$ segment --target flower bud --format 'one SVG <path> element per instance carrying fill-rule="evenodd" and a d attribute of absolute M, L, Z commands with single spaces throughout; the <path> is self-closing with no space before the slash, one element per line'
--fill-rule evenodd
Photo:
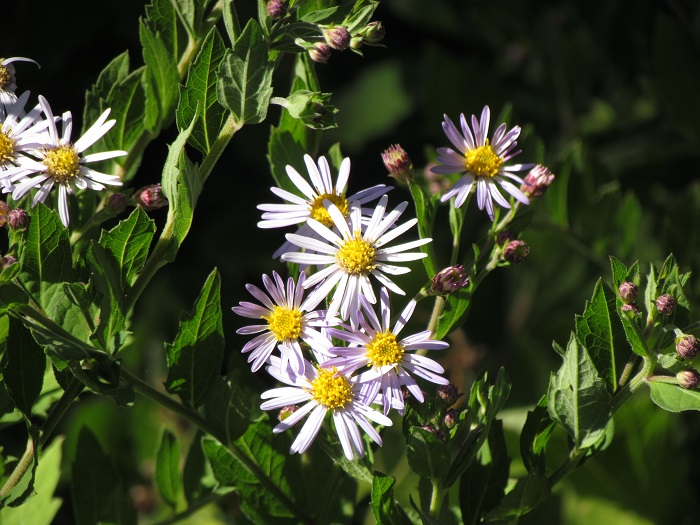
<path fill-rule="evenodd" d="M 371 22 L 365 26 L 361 32 L 365 43 L 369 45 L 375 45 L 380 43 L 384 38 L 386 33 L 384 28 L 381 24 L 381 22 L 375 21 L 376 22 Z"/>
<path fill-rule="evenodd" d="M 500 246 L 504 245 L 515 239 L 515 237 L 513 233 L 508 230 L 503 230 L 497 234 L 496 243 Z"/>
<path fill-rule="evenodd" d="M 331 55 L 332 51 L 330 46 L 326 44 L 321 42 L 317 42 L 310 48 L 308 50 L 309 55 L 312 60 L 319 63 L 327 63 Z"/>
<path fill-rule="evenodd" d="M 671 315 L 675 311 L 676 305 L 676 299 L 672 296 L 668 294 L 663 294 L 656 299 L 656 306 L 659 312 L 663 315 Z"/>
<path fill-rule="evenodd" d="M 287 2 L 284 0 L 268 0 L 266 7 L 267 16 L 274 20 L 280 19 L 284 17 L 287 12 Z"/>
<path fill-rule="evenodd" d="M 447 406 L 449 406 L 455 403 L 458 397 L 458 390 L 455 385 L 450 383 L 446 385 L 442 385 L 437 388 L 437 397 L 443 401 Z"/>
<path fill-rule="evenodd" d="M 538 165 L 531 169 L 524 179 L 524 183 L 520 186 L 520 190 L 528 197 L 538 197 L 545 193 L 555 177 L 549 169 L 542 165 Z"/>
<path fill-rule="evenodd" d="M 676 338 L 676 349 L 679 356 L 683 359 L 693 359 L 700 351 L 700 340 L 695 336 L 688 334 L 684 334 Z"/>
<path fill-rule="evenodd" d="M 162 190 L 161 183 L 140 188 L 135 194 L 133 198 L 136 204 L 142 207 L 143 209 L 148 211 L 158 209 L 168 205 L 168 201 Z"/>
<path fill-rule="evenodd" d="M 524 241 L 518 240 L 511 240 L 505 247 L 503 251 L 503 256 L 506 261 L 513 265 L 522 262 L 527 256 L 530 250 L 529 246 Z"/>
<path fill-rule="evenodd" d="M 436 430 L 433 424 L 429 423 L 425 425 L 420 427 L 421 429 L 433 434 L 437 433 L 436 432 Z"/>
<path fill-rule="evenodd" d="M 622 300 L 626 303 L 634 303 L 636 300 L 638 292 L 638 288 L 633 282 L 626 281 L 621 283 L 618 289 L 619 295 Z"/>
<path fill-rule="evenodd" d="M 7 255 L 0 258 L 0 266 L 3 270 L 14 264 L 18 262 L 16 258 L 11 255 Z"/>
<path fill-rule="evenodd" d="M 14 208 L 9 214 L 7 219 L 7 223 L 9 228 L 14 231 L 18 231 L 23 230 L 27 228 L 30 222 L 30 217 L 28 213 L 23 209 L 19 208 Z"/>
<path fill-rule="evenodd" d="M 689 389 L 693 389 L 697 387 L 700 382 L 700 373 L 694 369 L 687 369 L 679 372 L 676 376 L 678 383 L 682 388 Z"/>
<path fill-rule="evenodd" d="M 449 409 L 445 414 L 444 419 L 444 423 L 447 428 L 453 428 L 459 421 L 459 412 L 455 409 Z"/>
<path fill-rule="evenodd" d="M 354 36 L 351 38 L 350 45 L 350 49 L 356 51 L 360 49 L 364 41 L 364 39 L 360 36 Z"/>
<path fill-rule="evenodd" d="M 344 26 L 335 26 L 324 29 L 323 33 L 326 43 L 334 49 L 341 51 L 345 50 L 350 46 L 351 40 L 351 35 Z"/>
<path fill-rule="evenodd" d="M 432 294 L 444 296 L 454 292 L 466 286 L 469 281 L 466 271 L 462 265 L 457 265 L 445 268 L 434 276 L 431 288 Z"/>
<path fill-rule="evenodd" d="M 622 304 L 621 311 L 625 312 L 629 312 L 631 315 L 635 315 L 639 314 L 639 310 L 636 305 L 627 303 L 623 305 Z"/>
<path fill-rule="evenodd" d="M 298 406 L 294 405 L 289 405 L 291 406 L 286 406 L 281 409 L 277 417 L 280 422 L 284 421 L 286 419 L 294 413 L 298 408 Z"/>
<path fill-rule="evenodd" d="M 400 182 L 406 182 L 412 180 L 412 170 L 413 166 L 410 158 L 404 149 L 398 144 L 393 144 L 381 154 L 384 165 L 390 176 Z"/>
<path fill-rule="evenodd" d="M 127 201 L 125 195 L 121 193 L 114 193 L 109 196 L 107 203 L 107 207 L 112 213 L 117 214 L 123 212 L 126 208 Z"/>
<path fill-rule="evenodd" d="M 11 211 L 9 207 L 4 201 L 0 201 L 0 227 L 4 226 L 6 222 Z"/>

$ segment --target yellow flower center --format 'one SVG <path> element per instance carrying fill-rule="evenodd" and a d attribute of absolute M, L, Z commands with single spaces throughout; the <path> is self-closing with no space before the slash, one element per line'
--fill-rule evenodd
<path fill-rule="evenodd" d="M 12 77 L 6 66 L 0 65 L 0 89 L 4 89 L 7 85 L 11 83 Z"/>
<path fill-rule="evenodd" d="M 8 135 L 1 131 L 0 132 L 0 165 L 5 164 L 5 163 L 14 159 L 15 143 L 13 139 Z"/>
<path fill-rule="evenodd" d="M 314 199 L 310 206 L 310 217 L 316 220 L 325 226 L 329 227 L 333 226 L 333 221 L 324 204 L 324 200 L 327 200 L 334 204 L 339 210 L 343 216 L 347 216 L 349 212 L 347 199 L 342 195 L 324 193 Z"/>
<path fill-rule="evenodd" d="M 355 238 L 348 241 L 340 248 L 336 254 L 336 259 L 339 266 L 345 273 L 352 274 L 360 274 L 369 272 L 376 268 L 375 259 L 376 251 L 370 242 L 363 240 L 359 231 L 355 232 Z"/>
<path fill-rule="evenodd" d="M 396 341 L 396 335 L 390 331 L 386 331 L 381 333 L 377 333 L 371 343 L 367 345 L 367 350 L 366 355 L 371 365 L 378 367 L 394 364 L 399 362 L 403 356 L 404 350 L 403 346 Z"/>
<path fill-rule="evenodd" d="M 269 317 L 263 317 L 268 323 L 270 331 L 273 333 L 278 341 L 296 339 L 300 336 L 302 328 L 302 313 L 297 309 L 275 306 Z"/>
<path fill-rule="evenodd" d="M 503 162 L 502 158 L 497 155 L 489 144 L 489 140 L 487 138 L 485 145 L 468 151 L 465 156 L 465 166 L 468 172 L 477 177 L 486 177 L 491 178 L 498 174 L 498 172 Z"/>
<path fill-rule="evenodd" d="M 311 382 L 311 393 L 314 400 L 329 409 L 344 408 L 353 398 L 350 382 L 342 375 L 334 377 L 337 371 L 335 367 L 330 370 L 319 369 L 319 374 L 317 378 Z"/>
<path fill-rule="evenodd" d="M 67 183 L 79 174 L 79 162 L 80 158 L 78 154 L 71 145 L 60 145 L 60 146 L 47 150 L 43 162 L 47 169 L 46 173 L 55 179 L 59 183 Z"/>

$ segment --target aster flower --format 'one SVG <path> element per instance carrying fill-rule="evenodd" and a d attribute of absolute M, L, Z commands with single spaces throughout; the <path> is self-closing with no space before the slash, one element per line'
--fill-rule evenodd
<path fill-rule="evenodd" d="M 419 377 L 440 385 L 445 385 L 450 382 L 440 374 L 444 373 L 443 367 L 433 360 L 424 356 L 408 353 L 419 350 L 445 350 L 449 345 L 445 342 L 431 339 L 431 331 L 427 330 L 399 339 L 397 338 L 413 313 L 416 305 L 416 301 L 410 301 L 401 314 L 392 329 L 390 325 L 391 314 L 388 290 L 383 287 L 380 293 L 381 321 L 377 316 L 371 304 L 363 297 L 361 301 L 364 315 L 360 318 L 360 330 L 349 330 L 329 329 L 329 335 L 351 343 L 346 347 L 333 347 L 330 352 L 338 356 L 323 362 L 322 367 L 334 367 L 342 373 L 351 374 L 366 366 L 379 372 L 379 376 L 366 383 L 367 387 L 362 393 L 369 399 L 376 399 L 380 390 L 385 415 L 392 406 L 403 413 L 404 403 L 402 385 L 421 403 L 425 400 L 420 388 L 412 376 Z"/>
<path fill-rule="evenodd" d="M 350 319 L 352 326 L 357 326 L 360 304 L 360 296 L 365 296 L 370 303 L 377 302 L 369 277 L 373 276 L 382 284 L 397 294 L 406 295 L 386 274 L 397 275 L 408 273 L 410 269 L 388 263 L 414 261 L 427 256 L 421 252 L 400 253 L 428 243 L 433 239 L 421 239 L 390 247 L 385 245 L 416 224 L 417 220 L 413 219 L 391 229 L 407 206 L 407 202 L 402 203 L 389 213 L 385 214 L 388 198 L 384 194 L 377 205 L 363 233 L 361 225 L 362 220 L 359 208 L 352 209 L 349 224 L 337 206 L 329 203 L 327 210 L 340 236 L 316 220 L 310 218 L 307 224 L 326 241 L 324 242 L 310 237 L 287 233 L 287 238 L 292 244 L 319 253 L 297 252 L 284 253 L 282 261 L 311 265 L 324 265 L 325 267 L 307 279 L 304 288 L 316 287 L 309 297 L 311 301 L 321 301 L 335 288 L 332 300 L 328 309 L 328 315 L 333 316 L 339 311 L 343 320 Z"/>
<path fill-rule="evenodd" d="M 258 226 L 263 229 L 283 227 L 302 224 L 296 234 L 319 238 L 309 226 L 305 224 L 309 219 L 315 219 L 328 228 L 334 224 L 324 205 L 326 201 L 335 204 L 344 216 L 348 216 L 352 208 L 374 200 L 388 192 L 391 188 L 382 184 L 366 189 L 346 197 L 347 184 L 350 172 L 350 159 L 346 158 L 342 161 L 335 184 L 333 186 L 330 167 L 325 157 L 319 157 L 317 166 L 309 155 L 305 155 L 304 160 L 311 181 L 311 185 L 291 166 L 286 166 L 287 175 L 304 197 L 299 196 L 277 187 L 270 188 L 273 193 L 287 202 L 287 204 L 262 204 L 257 207 L 264 212 Z M 286 242 L 273 254 L 273 259 L 295 248 L 292 243 Z"/>
<path fill-rule="evenodd" d="M 290 448 L 290 453 L 302 453 L 307 450 L 317 435 L 327 413 L 331 411 L 334 426 L 346 457 L 350 460 L 364 455 L 364 445 L 358 425 L 376 444 L 382 445 L 382 440 L 377 430 L 372 426 L 372 422 L 386 426 L 393 424 L 390 419 L 368 406 L 360 393 L 361 385 L 359 377 L 353 377 L 331 370 L 321 369 L 306 361 L 303 374 L 294 374 L 289 367 L 285 370 L 280 367 L 279 357 L 271 356 L 271 365 L 266 368 L 272 376 L 289 386 L 272 389 L 262 393 L 261 398 L 265 400 L 261 405 L 262 410 L 271 410 L 296 405 L 302 405 L 274 427 L 273 433 L 280 433 L 290 428 L 309 414 L 309 416 Z"/>
<path fill-rule="evenodd" d="M 39 188 L 32 201 L 32 207 L 38 202 L 44 202 L 54 185 L 58 185 L 59 214 L 63 223 L 67 227 L 69 223 L 69 213 L 67 196 L 77 189 L 103 190 L 106 185 L 122 185 L 119 177 L 98 172 L 86 166 L 87 163 L 101 161 L 128 154 L 128 152 L 117 150 L 84 155 L 81 154 L 109 131 L 116 121 L 107 119 L 110 109 L 105 111 L 80 139 L 71 143 L 72 117 L 71 112 L 65 112 L 62 117 L 62 133 L 59 137 L 53 113 L 45 97 L 39 96 L 39 102 L 48 122 L 48 138 L 35 153 L 37 160 L 26 157 L 19 158 L 19 168 L 11 178 L 11 182 L 16 182 L 13 194 L 13 199 L 19 199 L 35 187 Z"/>
<path fill-rule="evenodd" d="M 263 305 L 247 302 L 240 302 L 238 307 L 233 307 L 233 311 L 239 315 L 254 319 L 262 319 L 267 323 L 243 327 L 237 330 L 238 335 L 259 334 L 243 347 L 242 352 L 249 353 L 248 362 L 252 362 L 252 371 L 257 371 L 268 361 L 275 348 L 279 348 L 281 356 L 281 366 L 286 369 L 288 362 L 295 374 L 303 373 L 304 360 L 300 340 L 308 344 L 316 352 L 327 353 L 332 344 L 329 339 L 320 333 L 316 328 L 337 324 L 337 320 L 327 320 L 324 311 L 313 311 L 319 301 L 312 303 L 309 299 L 303 300 L 305 274 L 300 274 L 297 284 L 291 276 L 285 284 L 280 275 L 273 271 L 273 278 L 263 274 L 263 282 L 269 295 L 254 285 L 248 283 L 245 288 Z"/>
<path fill-rule="evenodd" d="M 12 57 L 0 60 L 0 101 L 3 105 L 8 106 L 14 104 L 18 97 L 14 93 L 17 87 L 16 83 L 14 62 L 30 62 L 40 67 L 38 63 L 31 59 L 22 57 Z"/>
<path fill-rule="evenodd" d="M 485 106 L 482 111 L 480 121 L 472 114 L 471 121 L 471 129 L 464 114 L 460 114 L 461 134 L 451 120 L 445 114 L 442 126 L 448 138 L 458 151 L 448 148 L 438 148 L 437 161 L 441 164 L 430 169 L 437 174 L 465 173 L 441 198 L 442 203 L 455 196 L 455 207 L 461 207 L 475 184 L 479 210 L 485 208 L 490 218 L 494 219 L 494 208 L 493 201 L 505 208 L 510 208 L 510 204 L 500 192 L 499 186 L 517 200 L 525 204 L 529 204 L 529 200 L 518 187 L 507 179 L 523 184 L 523 179 L 512 173 L 529 169 L 533 164 L 505 164 L 521 151 L 514 151 L 521 128 L 517 126 L 506 132 L 506 123 L 501 124 L 495 131 L 491 139 L 487 139 L 490 117 L 489 107 Z"/>

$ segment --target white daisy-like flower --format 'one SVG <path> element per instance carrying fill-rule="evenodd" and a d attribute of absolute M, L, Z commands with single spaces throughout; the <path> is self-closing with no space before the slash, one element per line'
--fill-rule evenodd
<path fill-rule="evenodd" d="M 305 155 L 304 160 L 311 181 L 311 185 L 291 166 L 286 166 L 287 175 L 304 197 L 299 196 L 278 187 L 270 188 L 273 193 L 287 202 L 286 204 L 262 204 L 257 207 L 264 212 L 258 226 L 265 229 L 283 227 L 301 224 L 296 234 L 318 238 L 310 227 L 305 223 L 310 219 L 314 219 L 328 227 L 332 227 L 333 223 L 323 202 L 332 202 L 346 218 L 353 207 L 375 200 L 393 188 L 380 184 L 346 197 L 346 193 L 350 170 L 350 158 L 343 158 L 335 185 L 332 180 L 330 167 L 325 157 L 320 156 L 317 166 L 309 155 Z M 294 246 L 287 241 L 273 254 L 273 259 L 293 250 Z"/>
<path fill-rule="evenodd" d="M 440 385 L 449 384 L 448 380 L 441 375 L 444 371 L 443 367 L 429 357 L 408 353 L 419 350 L 445 350 L 449 345 L 445 342 L 431 339 L 431 331 L 427 330 L 399 339 L 399 334 L 407 323 L 414 311 L 417 302 L 410 301 L 392 328 L 389 295 L 386 288 L 382 288 L 380 295 L 381 321 L 370 304 L 362 297 L 362 308 L 365 314 L 360 321 L 360 330 L 349 330 L 329 329 L 329 335 L 351 343 L 346 347 L 333 347 L 330 352 L 337 356 L 322 363 L 322 367 L 335 367 L 339 372 L 350 374 L 366 366 L 380 372 L 379 376 L 365 384 L 367 388 L 362 392 L 369 399 L 380 399 L 383 405 L 384 415 L 393 407 L 403 413 L 404 401 L 401 385 L 405 385 L 409 392 L 420 402 L 424 401 L 423 393 L 413 377 L 419 377 Z"/>
<path fill-rule="evenodd" d="M 67 196 L 77 189 L 103 190 L 106 185 L 122 185 L 118 176 L 101 173 L 90 168 L 85 164 L 105 160 L 129 154 L 122 150 L 107 151 L 86 155 L 81 154 L 109 131 L 116 121 L 107 119 L 110 109 L 106 110 L 86 132 L 83 136 L 73 143 L 71 142 L 72 116 L 70 112 L 65 112 L 62 117 L 62 133 L 59 137 L 53 113 L 44 96 L 39 96 L 39 102 L 48 123 L 48 139 L 39 149 L 35 150 L 36 160 L 25 156 L 19 159 L 19 168 L 11 178 L 11 182 L 16 184 L 12 195 L 14 199 L 19 199 L 35 187 L 39 188 L 32 201 L 32 206 L 44 201 L 54 185 L 58 185 L 59 195 L 58 201 L 60 218 L 65 226 L 69 226 L 69 213 Z"/>
<path fill-rule="evenodd" d="M 333 298 L 328 308 L 328 315 L 333 316 L 339 312 L 343 320 L 350 319 L 352 326 L 357 326 L 360 308 L 360 296 L 365 296 L 370 303 L 375 303 L 376 299 L 369 276 L 373 276 L 383 285 L 399 295 L 406 295 L 386 274 L 398 275 L 410 272 L 409 268 L 389 263 L 413 261 L 427 256 L 421 252 L 402 253 L 430 242 L 429 237 L 390 247 L 385 246 L 417 223 L 415 218 L 400 225 L 393 227 L 407 206 L 407 202 L 402 203 L 389 213 L 385 213 L 388 199 L 384 194 L 378 203 L 366 227 L 363 232 L 361 212 L 358 208 L 353 209 L 348 223 L 340 210 L 329 202 L 327 210 L 339 235 L 316 220 L 309 219 L 308 224 L 325 242 L 314 238 L 288 233 L 287 238 L 292 244 L 318 253 L 298 252 L 287 252 L 282 257 L 283 261 L 301 264 L 326 266 L 305 280 L 304 288 L 316 286 L 309 296 L 310 301 L 320 301 L 330 294 L 331 290 L 335 287 Z"/>
<path fill-rule="evenodd" d="M 451 120 L 445 114 L 442 126 L 448 138 L 458 151 L 448 148 L 438 148 L 437 161 L 442 164 L 432 167 L 431 171 L 438 174 L 465 173 L 440 199 L 444 202 L 455 196 L 455 207 L 461 207 L 475 184 L 479 210 L 485 208 L 490 218 L 494 218 L 494 201 L 505 208 L 510 208 L 510 202 L 500 193 L 499 186 L 517 200 L 525 204 L 529 204 L 529 200 L 518 187 L 507 179 L 523 184 L 523 179 L 511 173 L 530 169 L 534 164 L 518 164 L 506 165 L 507 162 L 520 153 L 520 150 L 514 151 L 521 128 L 517 126 L 508 131 L 505 122 L 495 130 L 491 140 L 487 139 L 490 117 L 489 106 L 484 106 L 479 121 L 474 114 L 471 118 L 471 129 L 464 114 L 460 114 L 461 134 Z"/>
<path fill-rule="evenodd" d="M 23 57 L 11 57 L 0 60 L 0 101 L 4 106 L 9 106 L 15 103 L 17 99 L 15 92 L 17 86 L 16 82 L 14 62 L 30 62 L 40 67 L 38 63 L 31 59 Z"/>
<path fill-rule="evenodd" d="M 361 385 L 358 377 L 351 377 L 333 370 L 324 370 L 306 361 L 303 374 L 294 374 L 289 367 L 285 370 L 280 368 L 279 358 L 272 356 L 271 365 L 266 368 L 272 376 L 289 386 L 272 389 L 262 393 L 261 398 L 266 400 L 261 405 L 261 409 L 267 410 L 279 409 L 290 406 L 303 404 L 272 429 L 274 433 L 280 433 L 290 428 L 306 416 L 309 416 L 290 448 L 290 453 L 304 453 L 314 440 L 318 433 L 327 413 L 331 410 L 334 426 L 346 457 L 350 460 L 363 456 L 365 452 L 363 440 L 358 426 L 377 444 L 382 445 L 382 440 L 378 431 L 373 427 L 372 422 L 386 426 L 391 426 L 391 420 L 367 405 L 360 393 Z"/>
<path fill-rule="evenodd" d="M 277 272 L 273 272 L 273 278 L 263 274 L 263 282 L 269 295 L 254 285 L 247 283 L 246 288 L 262 305 L 249 302 L 240 302 L 238 306 L 232 308 L 234 312 L 244 317 L 264 320 L 265 324 L 250 325 L 236 330 L 239 335 L 259 334 L 246 344 L 242 350 L 243 354 L 250 352 L 248 363 L 252 362 L 252 369 L 254 373 L 268 361 L 275 348 L 279 348 L 281 357 L 281 366 L 286 370 L 288 362 L 295 374 L 303 373 L 304 360 L 300 340 L 306 343 L 316 352 L 327 353 L 332 345 L 330 340 L 316 329 L 338 324 L 339 320 L 326 318 L 325 311 L 313 311 L 319 301 L 312 303 L 308 298 L 304 301 L 304 285 L 305 275 L 301 273 L 297 283 L 290 277 L 285 284 Z"/>

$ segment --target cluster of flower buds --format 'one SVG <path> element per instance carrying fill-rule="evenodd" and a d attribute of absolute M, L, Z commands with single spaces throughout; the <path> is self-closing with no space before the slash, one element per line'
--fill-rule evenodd
<path fill-rule="evenodd" d="M 321 25 L 317 26 L 320 33 L 318 40 L 313 37 L 309 40 L 301 38 L 295 39 L 294 43 L 305 50 L 313 61 L 319 63 L 327 63 L 331 56 L 333 50 L 342 51 L 349 49 L 356 53 L 361 54 L 360 48 L 364 45 L 378 45 L 384 39 L 385 31 L 380 22 L 370 22 L 358 30 L 353 28 L 352 33 L 349 28 L 356 27 L 352 20 L 346 20 L 341 24 Z M 284 17 L 287 12 L 286 3 L 282 0 L 269 0 L 267 4 L 267 13 L 270 18 L 276 20 Z"/>

